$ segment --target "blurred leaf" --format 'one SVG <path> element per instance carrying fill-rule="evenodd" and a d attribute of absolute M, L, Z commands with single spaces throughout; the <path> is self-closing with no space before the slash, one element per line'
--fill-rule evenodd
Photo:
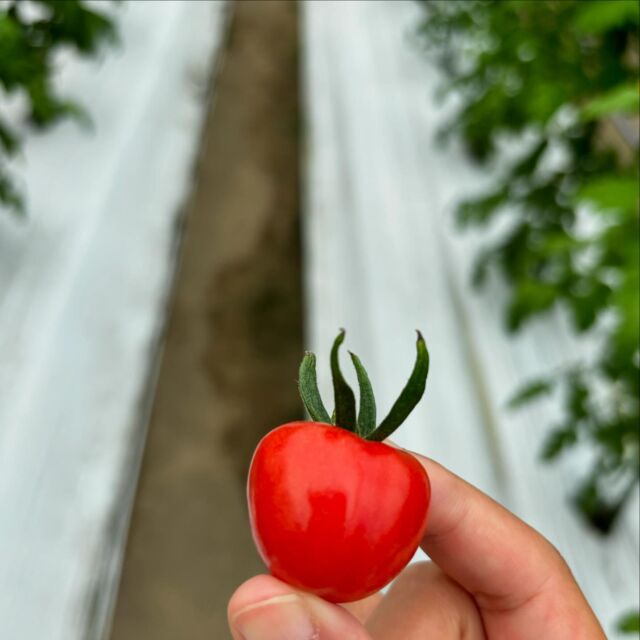
<path fill-rule="evenodd" d="M 507 312 L 507 327 L 510 331 L 514 331 L 520 328 L 523 323 L 531 316 L 535 314 L 548 309 L 556 302 L 557 296 L 557 291 L 556 286 L 539 281 L 529 280 L 518 282 L 512 300 Z"/>
<path fill-rule="evenodd" d="M 638 187 L 638 178 L 633 176 L 604 175 L 585 183 L 576 194 L 576 201 L 587 201 L 596 205 L 602 210 L 633 211 L 637 209 L 639 196 Z"/>
<path fill-rule="evenodd" d="M 623 26 L 627 24 L 637 25 L 640 17 L 640 6 L 636 0 L 592 0 L 580 3 L 574 23 L 575 28 L 580 32 L 587 34 L 599 34 L 616 27 Z"/>
<path fill-rule="evenodd" d="M 472 223 L 484 223 L 494 215 L 498 210 L 500 206 L 504 204 L 508 197 L 508 193 L 507 189 L 499 189 L 483 197 L 472 200 L 467 200 L 461 203 L 458 208 L 456 213 L 459 224 L 464 225 Z"/>
<path fill-rule="evenodd" d="M 624 633 L 640 633 L 640 614 L 638 611 L 634 611 L 627 614 L 619 621 L 618 626 L 618 630 Z"/>
<path fill-rule="evenodd" d="M 519 389 L 512 397 L 509 401 L 508 406 L 513 409 L 518 408 L 532 401 L 550 393 L 554 386 L 552 381 L 547 379 L 538 379 L 530 382 Z"/>
<path fill-rule="evenodd" d="M 31 0 L 30 5 L 42 9 L 42 16 L 34 20 L 25 18 L 24 12 L 18 9 L 19 3 L 13 0 L 0 3 L 0 88 L 7 94 L 18 94 L 26 101 L 28 122 L 34 127 L 44 129 L 65 118 L 72 117 L 86 125 L 90 123 L 89 117 L 81 106 L 59 95 L 56 90 L 54 79 L 54 59 L 60 48 L 73 48 L 82 55 L 95 54 L 103 43 L 116 40 L 116 31 L 112 20 L 99 11 L 100 4 L 74 0 Z M 17 153 L 24 135 L 22 128 L 13 128 L 0 119 L 0 165 L 4 157 Z M 17 212 L 23 211 L 24 203 L 7 172 L 0 174 L 0 203 Z"/>
<path fill-rule="evenodd" d="M 490 249 L 485 251 L 480 251 L 475 259 L 472 270 L 472 285 L 475 287 L 479 287 L 483 285 L 486 279 L 490 264 L 494 257 L 494 253 Z"/>
<path fill-rule="evenodd" d="M 640 87 L 637 82 L 632 82 L 615 87 L 607 92 L 602 94 L 596 98 L 591 99 L 582 109 L 582 116 L 585 120 L 589 120 L 620 113 L 625 113 L 636 114 L 640 106 Z"/>
<path fill-rule="evenodd" d="M 529 176 L 534 173 L 537 168 L 541 158 L 545 151 L 548 149 L 549 143 L 548 139 L 543 138 L 528 155 L 527 153 L 524 158 L 515 164 L 511 172 L 511 176 L 515 178 L 522 176 Z"/>
<path fill-rule="evenodd" d="M 51 11 L 51 18 L 44 22 L 53 40 L 70 44 L 83 54 L 94 54 L 104 41 L 117 42 L 117 36 L 113 22 L 107 17 L 95 10 L 97 6 L 76 0 L 37 0 Z"/>
<path fill-rule="evenodd" d="M 574 426 L 570 426 L 553 430 L 547 438 L 543 446 L 541 453 L 542 458 L 547 461 L 553 460 L 557 457 L 566 449 L 574 445 L 577 441 L 577 431 Z"/>
<path fill-rule="evenodd" d="M 616 462 L 621 464 L 628 451 L 634 449 L 636 454 L 638 453 L 638 434 L 637 425 L 633 419 L 632 418 L 622 419 L 606 424 L 599 425 L 594 431 L 594 435 L 598 440 L 607 450 Z"/>
<path fill-rule="evenodd" d="M 611 347 L 620 353 L 622 357 L 633 361 L 633 355 L 637 353 L 640 347 L 638 343 L 638 327 L 640 327 L 640 271 L 638 267 L 638 261 L 635 261 L 635 268 L 626 270 L 618 287 L 613 295 L 613 306 L 617 313 L 617 319 L 612 331 Z M 636 252 L 636 259 L 639 257 Z"/>
<path fill-rule="evenodd" d="M 9 176 L 3 172 L 0 166 L 0 202 L 9 206 L 16 214 L 24 214 L 24 200 L 13 184 Z"/>
<path fill-rule="evenodd" d="M 577 421 L 588 417 L 590 413 L 588 405 L 589 395 L 589 390 L 582 375 L 575 373 L 571 373 L 568 378 L 568 390 L 567 395 L 570 412 L 573 419 Z"/>
<path fill-rule="evenodd" d="M 581 333 L 592 327 L 600 315 L 603 309 L 607 307 L 611 293 L 611 288 L 606 284 L 599 282 L 587 282 L 587 291 L 574 292 L 570 305 L 575 328 Z"/>
<path fill-rule="evenodd" d="M 0 146 L 4 148 L 4 152 L 8 155 L 12 155 L 18 149 L 18 137 L 0 118 Z"/>
<path fill-rule="evenodd" d="M 585 481 L 576 493 L 574 497 L 574 503 L 587 520 L 595 529 L 604 534 L 608 533 L 611 529 L 622 507 L 622 503 L 611 503 L 604 498 L 600 490 L 596 479 L 593 477 Z"/>

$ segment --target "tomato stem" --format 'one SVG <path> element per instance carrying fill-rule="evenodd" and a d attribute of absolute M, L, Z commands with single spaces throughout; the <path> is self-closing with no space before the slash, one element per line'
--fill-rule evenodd
<path fill-rule="evenodd" d="M 345 338 L 345 330 L 341 329 L 335 340 L 331 350 L 330 361 L 334 391 L 335 409 L 335 424 L 350 431 L 356 431 L 356 413 L 355 396 L 351 388 L 344 378 L 340 369 L 339 360 L 339 349 Z"/>
<path fill-rule="evenodd" d="M 317 386 L 316 363 L 316 355 L 310 352 L 306 352 L 299 369 L 299 378 L 298 383 L 300 396 L 309 414 L 314 421 L 329 423 L 331 420 L 322 400 Z"/>
<path fill-rule="evenodd" d="M 358 380 L 360 395 L 360 405 L 356 419 L 355 395 L 343 376 L 339 364 L 339 349 L 345 338 L 345 331 L 341 330 L 336 338 L 332 347 L 330 360 L 334 390 L 335 408 L 331 418 L 323 403 L 317 386 L 316 365 L 316 356 L 308 351 L 301 362 L 299 373 L 299 387 L 301 398 L 312 419 L 317 422 L 330 423 L 353 432 L 365 439 L 375 441 L 381 441 L 389 437 L 404 421 L 419 402 L 424 393 L 429 369 L 429 353 L 422 334 L 417 330 L 416 359 L 411 375 L 400 395 L 383 421 L 376 428 L 376 405 L 373 390 L 366 370 L 357 356 L 349 351 Z"/>
<path fill-rule="evenodd" d="M 376 424 L 376 405 L 373 390 L 367 373 L 359 358 L 354 353 L 349 352 L 352 361 L 357 375 L 360 392 L 360 402 L 357 420 L 357 430 L 358 434 L 365 438 L 375 430 Z"/>
<path fill-rule="evenodd" d="M 418 403 L 424 393 L 429 369 L 429 354 L 423 337 L 418 330 L 416 347 L 417 353 L 414 368 L 409 379 L 400 395 L 383 421 L 366 439 L 375 441 L 381 441 L 387 438 L 403 423 Z"/>

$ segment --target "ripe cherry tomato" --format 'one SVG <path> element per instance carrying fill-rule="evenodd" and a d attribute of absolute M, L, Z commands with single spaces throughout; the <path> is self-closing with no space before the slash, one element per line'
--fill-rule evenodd
<path fill-rule="evenodd" d="M 325 408 L 317 386 L 315 354 L 307 352 L 303 359 L 299 373 L 299 391 L 304 404 L 314 422 L 295 422 L 276 428 L 262 439 L 254 454 L 249 473 L 248 500 L 253 535 L 260 554 L 273 575 L 292 585 L 334 602 L 347 602 L 361 599 L 383 587 L 397 575 L 413 556 L 424 532 L 430 498 L 429 480 L 422 466 L 409 454 L 383 443 L 404 421 L 423 395 L 429 368 L 429 355 L 423 336 L 417 332 L 415 365 L 405 387 L 385 418 L 376 427 L 376 404 L 369 377 L 359 358 L 350 352 L 360 388 L 360 405 L 356 413 L 355 395 L 340 371 L 339 350 L 346 334 L 343 329 L 334 341 L 330 359 L 334 391 L 335 407 L 332 418 Z"/>
<path fill-rule="evenodd" d="M 252 531 L 259 552 L 271 573 L 291 585 L 316 594 L 331 602 L 348 602 L 363 598 L 383 587 L 398 574 L 413 556 L 424 533 L 430 497 L 429 479 L 422 466 L 409 454 L 380 442 L 366 440 L 343 428 L 319 422 L 294 422 L 276 428 L 263 438 L 256 449 L 251 465 L 248 484 L 248 499 Z"/>

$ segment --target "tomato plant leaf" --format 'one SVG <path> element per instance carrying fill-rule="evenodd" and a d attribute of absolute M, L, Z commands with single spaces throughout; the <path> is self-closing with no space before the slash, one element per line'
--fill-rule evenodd
<path fill-rule="evenodd" d="M 618 0 L 614 2 L 607 0 L 597 0 L 589 2 L 579 3 L 574 20 L 574 27 L 579 33 L 588 34 L 600 34 L 608 30 L 628 24 L 637 25 L 640 17 L 639 4 L 634 0 Z"/>
<path fill-rule="evenodd" d="M 73 50 L 77 56 L 97 55 L 103 43 L 118 43 L 117 34 L 112 14 L 101 11 L 94 3 L 78 0 L 63 2 L 51 0 L 33 0 L 27 4 L 32 11 L 21 11 L 23 3 L 11 0 L 0 4 L 0 85 L 2 89 L 1 102 L 10 94 L 20 94 L 27 126 L 21 123 L 0 119 L 0 205 L 6 205 L 8 210 L 18 214 L 25 213 L 25 201 L 17 186 L 13 171 L 8 171 L 6 159 L 20 151 L 30 128 L 44 130 L 63 119 L 74 118 L 84 125 L 91 121 L 81 106 L 59 94 L 57 89 L 56 70 L 59 51 Z"/>
<path fill-rule="evenodd" d="M 613 175 L 607 174 L 591 180 L 583 185 L 575 195 L 576 202 L 589 202 L 602 211 L 615 210 L 635 214 L 638 207 L 638 181 L 636 175 Z"/>
<path fill-rule="evenodd" d="M 553 390 L 553 383 L 551 380 L 543 379 L 538 379 L 532 381 L 518 389 L 508 402 L 508 407 L 514 409 L 519 408 L 529 402 L 539 398 L 544 395 L 548 395 Z"/>
<path fill-rule="evenodd" d="M 356 431 L 356 411 L 355 396 L 352 390 L 344 378 L 340 369 L 339 360 L 339 348 L 343 342 L 345 337 L 345 332 L 343 328 L 336 338 L 333 345 L 330 358 L 335 402 L 335 425 L 351 431 Z"/>
<path fill-rule="evenodd" d="M 640 633 L 640 614 L 637 610 L 626 615 L 619 621 L 618 626 L 619 631 L 626 633 Z"/>
<path fill-rule="evenodd" d="M 562 418 L 546 438 L 541 452 L 545 460 L 557 460 L 572 448 L 586 454 L 591 475 L 572 500 L 581 515 L 600 533 L 610 531 L 632 492 L 637 490 L 640 468 L 638 464 L 640 396 L 640 253 L 637 137 L 634 125 L 640 102 L 636 48 L 640 16 L 638 0 L 555 0 L 551 2 L 428 0 L 422 32 L 425 49 L 444 73 L 440 91 L 457 94 L 459 102 L 441 130 L 453 139 L 460 138 L 479 163 L 499 162 L 500 169 L 479 193 L 457 205 L 457 217 L 462 226 L 478 225 L 489 230 L 474 272 L 474 283 L 492 282 L 486 275 L 503 277 L 508 286 L 505 298 L 509 328 L 516 331 L 535 318 L 559 311 L 572 319 L 571 332 L 589 333 L 599 346 L 593 353 L 576 352 L 547 374 L 554 386 Z M 521 402 L 543 396 L 548 386 L 538 381 L 521 393 Z M 512 154 L 501 144 L 505 135 L 522 147 Z"/>
<path fill-rule="evenodd" d="M 632 114 L 637 113 L 640 103 L 640 93 L 637 81 L 621 84 L 609 90 L 590 100 L 582 109 L 582 117 L 586 120 L 590 120 L 618 113 L 628 113 Z"/>
<path fill-rule="evenodd" d="M 307 410 L 312 419 L 317 422 L 330 423 L 331 419 L 323 403 L 317 386 L 316 363 L 316 357 L 314 353 L 307 352 L 303 358 L 299 370 L 299 378 L 298 382 L 300 395 Z"/>
<path fill-rule="evenodd" d="M 367 373 L 359 358 L 354 353 L 349 352 L 352 361 L 357 375 L 359 385 L 360 397 L 359 409 L 357 419 L 357 430 L 359 435 L 366 438 L 368 434 L 374 430 L 376 425 L 376 408 L 375 399 L 371 383 Z"/>
<path fill-rule="evenodd" d="M 564 427 L 556 429 L 548 435 L 544 443 L 541 453 L 543 460 L 548 461 L 555 459 L 568 448 L 576 444 L 577 440 L 577 428 L 573 425 L 569 425 Z"/>
<path fill-rule="evenodd" d="M 381 441 L 389 437 L 408 416 L 420 400 L 424 392 L 429 369 L 429 353 L 423 337 L 419 331 L 416 346 L 417 352 L 415 364 L 409 379 L 403 390 L 386 417 L 382 422 L 372 433 L 367 436 L 367 440 Z"/>

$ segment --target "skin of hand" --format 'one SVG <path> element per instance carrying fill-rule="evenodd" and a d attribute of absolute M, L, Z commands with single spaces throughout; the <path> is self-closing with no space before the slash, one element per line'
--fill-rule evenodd
<path fill-rule="evenodd" d="M 427 531 L 421 545 L 433 562 L 412 564 L 403 571 L 385 595 L 377 594 L 357 603 L 334 605 L 314 596 L 297 590 L 271 576 L 261 575 L 250 579 L 236 590 L 228 605 L 229 623 L 234 640 L 421 640 L 434 638 L 440 640 L 606 640 L 606 636 L 561 555 L 544 537 L 490 498 L 438 464 L 421 456 L 413 454 L 425 467 L 430 477 L 432 492 Z"/>

